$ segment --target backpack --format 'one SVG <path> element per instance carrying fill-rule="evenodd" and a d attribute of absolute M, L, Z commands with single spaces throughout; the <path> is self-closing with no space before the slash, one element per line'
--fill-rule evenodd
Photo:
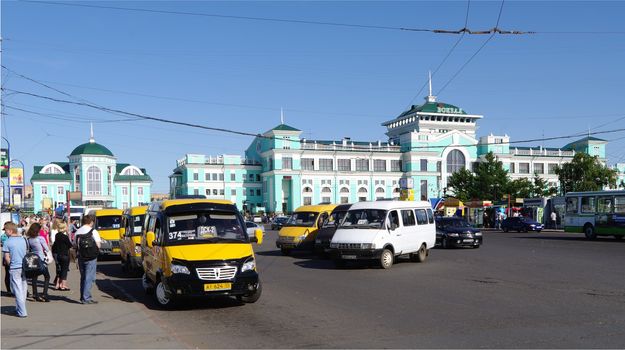
<path fill-rule="evenodd" d="M 29 278 L 35 277 L 42 273 L 45 268 L 44 262 L 41 259 L 37 254 L 31 251 L 29 242 L 24 237 L 27 247 L 28 251 L 25 255 L 22 261 L 22 269 L 26 277 Z"/>
<path fill-rule="evenodd" d="M 78 253 L 79 257 L 84 260 L 91 260 L 97 258 L 99 254 L 99 249 L 96 244 L 95 240 L 93 237 L 93 228 L 87 233 L 82 235 L 78 235 L 76 239 L 77 239 Z"/>

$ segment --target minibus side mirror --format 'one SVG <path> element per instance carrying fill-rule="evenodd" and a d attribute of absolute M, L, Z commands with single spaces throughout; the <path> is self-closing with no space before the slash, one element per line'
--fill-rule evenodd
<path fill-rule="evenodd" d="M 148 247 L 151 248 L 153 247 L 155 239 L 156 238 L 154 232 L 150 232 L 152 231 L 146 233 L 146 242 Z"/>
<path fill-rule="evenodd" d="M 263 238 L 263 233 L 261 229 L 256 229 L 254 232 L 254 237 L 250 238 L 250 241 L 259 245 L 262 244 Z"/>

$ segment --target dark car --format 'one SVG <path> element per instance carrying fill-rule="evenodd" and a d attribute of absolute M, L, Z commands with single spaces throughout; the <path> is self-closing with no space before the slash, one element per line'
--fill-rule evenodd
<path fill-rule="evenodd" d="M 281 217 L 277 217 L 272 221 L 271 226 L 271 230 L 280 230 L 288 220 L 289 218 L 285 216 L 279 216 Z"/>
<path fill-rule="evenodd" d="M 483 236 L 479 229 L 474 228 L 464 219 L 456 217 L 441 217 L 436 219 L 436 244 L 440 244 L 442 248 L 457 247 L 467 247 L 479 248 L 483 241 Z"/>
<path fill-rule="evenodd" d="M 336 231 L 338 226 L 344 217 L 351 206 L 351 204 L 341 204 L 334 208 L 332 212 L 328 218 L 323 222 L 322 227 L 318 229 L 317 234 L 315 241 L 314 248 L 314 252 L 317 254 L 324 254 L 328 252 L 330 247 L 330 243 Z"/>
<path fill-rule="evenodd" d="M 530 218 L 522 217 L 507 217 L 501 224 L 501 228 L 505 233 L 511 230 L 515 230 L 518 232 L 524 231 L 523 232 L 531 231 L 540 232 L 544 227 L 544 225 Z"/>

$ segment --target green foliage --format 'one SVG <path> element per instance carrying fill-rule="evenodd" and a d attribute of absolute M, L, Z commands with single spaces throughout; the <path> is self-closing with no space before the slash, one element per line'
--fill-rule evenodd
<path fill-rule="evenodd" d="M 598 157 L 589 155 L 584 153 L 576 153 L 572 161 L 556 168 L 556 173 L 559 178 L 562 195 L 568 192 L 585 191 L 595 191 L 602 190 L 604 187 L 617 188 L 617 173 L 615 169 L 611 169 L 604 165 L 599 161 Z"/>

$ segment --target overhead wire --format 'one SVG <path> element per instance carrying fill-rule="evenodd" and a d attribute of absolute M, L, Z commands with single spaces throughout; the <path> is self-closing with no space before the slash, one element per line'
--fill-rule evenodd
<path fill-rule="evenodd" d="M 172 120 L 164 118 L 145 115 L 107 107 L 103 107 L 82 102 L 71 101 L 13 89 L 3 88 L 4 90 L 13 92 L 17 94 L 33 97 L 60 103 L 70 104 L 127 115 L 147 120 L 207 130 L 217 131 L 231 134 L 261 138 L 266 139 L 288 141 L 296 143 L 305 143 L 305 141 L 275 136 L 269 136 L 260 134 L 225 128 L 209 126 L 193 123 Z M 516 144 L 574 138 L 575 137 L 582 137 L 588 135 L 607 134 L 620 132 L 624 132 L 625 128 L 604 131 L 592 132 L 557 136 L 505 142 L 502 144 Z M 376 150 L 371 147 L 361 146 L 357 145 L 349 145 L 350 149 L 356 151 L 364 151 L 369 152 Z M 449 146 L 428 145 L 430 146 L 413 146 L 412 149 L 431 149 L 444 148 Z M 485 145 L 500 145 L 503 143 L 496 143 L 482 143 L 474 145 L 466 145 L 473 147 Z"/>

